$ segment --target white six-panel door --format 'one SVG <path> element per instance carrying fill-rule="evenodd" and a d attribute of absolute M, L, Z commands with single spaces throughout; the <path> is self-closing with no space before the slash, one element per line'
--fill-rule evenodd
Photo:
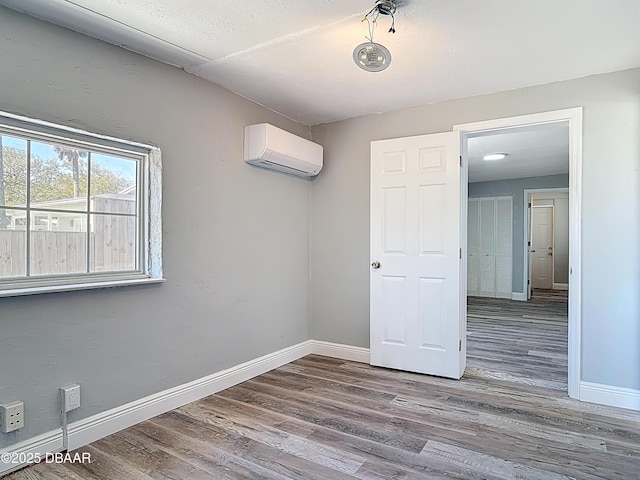
<path fill-rule="evenodd" d="M 371 248 L 370 303 L 371 364 L 385 367 L 460 379 L 465 367 L 464 339 L 466 324 L 460 297 L 465 295 L 465 285 L 461 285 L 461 232 L 460 227 L 461 198 L 459 154 L 460 140 L 457 132 L 371 142 Z"/>
<path fill-rule="evenodd" d="M 531 284 L 533 288 L 551 289 L 553 285 L 553 206 L 534 206 L 532 209 L 532 223 L 531 262 Z"/>

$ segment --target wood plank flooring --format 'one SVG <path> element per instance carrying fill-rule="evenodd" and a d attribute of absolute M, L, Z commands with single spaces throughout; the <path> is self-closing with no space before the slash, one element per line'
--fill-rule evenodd
<path fill-rule="evenodd" d="M 273 480 L 296 479 L 387 479 L 516 479 L 549 480 L 564 479 L 607 480 L 640 479 L 640 413 L 572 401 L 566 394 L 566 306 L 542 302 L 517 305 L 509 301 L 471 299 L 469 303 L 469 367 L 462 380 L 456 381 L 372 367 L 367 365 L 312 355 L 91 444 L 78 451 L 91 453 L 92 464 L 36 465 L 9 476 L 5 480 L 114 479 L 260 479 Z"/>
<path fill-rule="evenodd" d="M 559 390 L 567 391 L 567 346 L 568 324 L 566 295 L 563 302 L 555 298 L 535 297 L 529 302 L 525 302 L 479 297 L 468 297 L 467 361 L 469 369 L 473 369 L 478 375 L 488 375 L 516 382 L 527 383 Z"/>

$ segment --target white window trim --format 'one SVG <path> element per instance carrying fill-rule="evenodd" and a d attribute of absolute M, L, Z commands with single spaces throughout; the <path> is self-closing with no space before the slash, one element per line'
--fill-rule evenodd
<path fill-rule="evenodd" d="M 130 148 L 145 155 L 147 159 L 141 170 L 142 178 L 139 184 L 142 188 L 141 235 L 140 246 L 146 246 L 141 253 L 140 271 L 82 275 L 66 275 L 46 277 L 36 277 L 7 281 L 0 279 L 0 297 L 6 297 L 47 293 L 165 282 L 162 263 L 162 173 L 161 150 L 155 146 L 99 134 L 6 112 L 0 111 L 0 122 L 17 128 L 45 133 L 49 132 L 57 136 L 68 135 L 70 139 L 92 145 L 113 145 L 120 148 Z"/>

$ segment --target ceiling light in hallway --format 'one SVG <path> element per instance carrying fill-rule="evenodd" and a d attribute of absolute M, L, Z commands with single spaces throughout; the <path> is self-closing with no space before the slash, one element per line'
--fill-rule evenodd
<path fill-rule="evenodd" d="M 505 153 L 495 153 L 493 154 L 488 154 L 483 156 L 483 160 L 488 161 L 497 161 L 506 158 L 507 154 Z"/>

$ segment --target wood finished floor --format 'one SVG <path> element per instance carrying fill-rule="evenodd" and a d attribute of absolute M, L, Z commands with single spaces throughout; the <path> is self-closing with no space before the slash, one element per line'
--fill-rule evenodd
<path fill-rule="evenodd" d="M 468 297 L 468 306 L 467 359 L 469 371 L 474 371 L 477 375 L 481 375 L 567 391 L 567 352 L 568 332 L 566 295 L 563 300 L 546 296 L 534 297 L 528 302 L 522 302 L 490 298 Z"/>
<path fill-rule="evenodd" d="M 319 356 L 309 356 L 226 390 L 130 428 L 77 450 L 91 453 L 92 464 L 37 465 L 8 476 L 5 480 L 115 479 L 267 479 L 385 479 L 586 479 L 640 479 L 640 413 L 572 401 L 566 394 L 566 304 L 541 301 L 526 303 L 470 298 L 468 335 L 469 367 L 462 380 L 456 381 L 378 368 Z"/>

